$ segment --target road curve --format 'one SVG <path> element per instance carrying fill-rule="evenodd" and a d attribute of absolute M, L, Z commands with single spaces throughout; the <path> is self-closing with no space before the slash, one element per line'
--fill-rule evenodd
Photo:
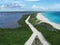
<path fill-rule="evenodd" d="M 25 45 L 32 45 L 32 44 L 35 39 L 37 35 L 39 39 L 43 45 L 51 45 L 44 37 L 41 32 L 40 32 L 30 23 L 29 23 L 28 19 L 29 21 L 30 16 L 28 16 L 28 17 L 25 21 L 26 23 L 31 29 L 33 33 L 30 38 L 26 41 Z"/>

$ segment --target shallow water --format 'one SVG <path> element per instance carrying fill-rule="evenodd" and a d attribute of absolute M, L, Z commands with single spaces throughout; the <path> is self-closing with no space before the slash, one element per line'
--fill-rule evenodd
<path fill-rule="evenodd" d="M 47 12 L 42 14 L 51 21 L 55 23 L 60 24 L 60 12 Z"/>
<path fill-rule="evenodd" d="M 26 13 L 22 12 L 24 13 L 16 12 L 5 12 L 1 13 L 0 11 L 0 28 L 14 28 L 18 27 L 18 22 L 17 21 L 25 14 L 29 14 L 27 13 Z"/>

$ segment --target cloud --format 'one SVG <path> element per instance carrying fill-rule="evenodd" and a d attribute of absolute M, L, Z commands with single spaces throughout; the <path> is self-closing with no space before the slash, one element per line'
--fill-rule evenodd
<path fill-rule="evenodd" d="M 30 1 L 32 2 L 37 1 L 41 1 L 39 0 L 24 0 L 26 1 Z"/>
<path fill-rule="evenodd" d="M 43 6 L 40 6 L 34 5 L 33 4 L 32 9 L 37 10 L 48 10 L 48 8 Z"/>
<path fill-rule="evenodd" d="M 4 8 L 4 5 L 0 5 L 0 8 Z"/>
<path fill-rule="evenodd" d="M 48 6 L 47 6 L 49 11 L 60 11 L 60 4 L 53 4 Z"/>
<path fill-rule="evenodd" d="M 51 9 L 60 9 L 60 4 L 54 4 L 48 7 Z"/>
<path fill-rule="evenodd" d="M 10 3 L 2 4 L 1 3 L 0 8 L 20 8 L 24 7 L 24 4 L 22 4 L 18 2 L 13 2 L 15 3 Z"/>
<path fill-rule="evenodd" d="M 40 6 L 34 5 L 32 5 L 32 9 L 35 10 L 39 10 L 37 11 L 41 10 L 42 12 L 42 10 L 49 11 L 60 11 L 60 4 L 51 4 L 53 5 L 46 6 L 42 6 L 38 5 Z"/>

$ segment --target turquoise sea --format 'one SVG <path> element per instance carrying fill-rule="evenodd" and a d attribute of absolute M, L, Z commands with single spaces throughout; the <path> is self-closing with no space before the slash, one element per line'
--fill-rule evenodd
<path fill-rule="evenodd" d="M 47 12 L 43 13 L 43 15 L 44 16 L 50 20 L 48 21 L 51 21 L 55 23 L 60 24 L 60 12 Z"/>

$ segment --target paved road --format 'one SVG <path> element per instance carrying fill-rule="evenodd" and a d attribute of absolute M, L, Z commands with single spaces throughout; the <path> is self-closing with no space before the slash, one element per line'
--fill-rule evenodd
<path fill-rule="evenodd" d="M 47 41 L 45 39 L 41 32 L 40 32 L 30 23 L 29 23 L 28 19 L 29 21 L 30 16 L 28 16 L 28 17 L 25 21 L 26 23 L 31 29 L 33 33 L 30 38 L 26 41 L 25 45 L 32 45 L 33 42 L 36 37 L 37 35 L 39 39 L 43 45 L 49 45 L 51 44 Z"/>

